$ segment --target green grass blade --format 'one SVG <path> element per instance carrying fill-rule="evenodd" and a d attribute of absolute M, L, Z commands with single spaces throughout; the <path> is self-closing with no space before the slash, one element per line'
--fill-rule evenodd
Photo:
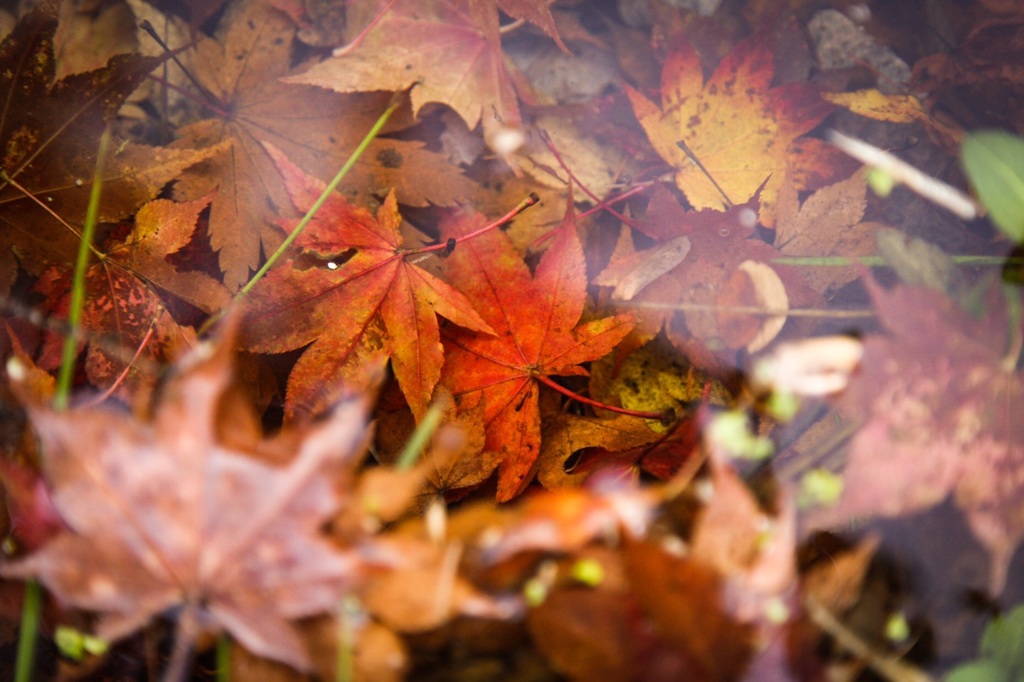
<path fill-rule="evenodd" d="M 40 619 L 41 605 L 41 590 L 39 584 L 33 579 L 28 579 L 25 584 L 15 676 L 15 682 L 30 682 L 32 678 L 34 662 L 36 635 Z"/>
<path fill-rule="evenodd" d="M 68 317 L 69 332 L 64 341 L 62 356 L 53 403 L 55 409 L 61 410 L 67 407 L 74 373 L 77 353 L 77 340 L 80 336 L 81 317 L 86 295 L 86 276 L 88 268 L 90 251 L 98 219 L 103 180 L 103 172 L 109 149 L 111 132 L 108 124 L 100 138 L 92 186 L 74 271 Z"/>
<path fill-rule="evenodd" d="M 386 124 L 393 113 L 401 106 L 403 93 L 396 93 L 386 109 L 324 190 L 320 196 L 298 223 L 295 228 L 255 274 L 239 291 L 234 298 L 235 304 L 243 299 L 276 263 L 301 233 L 317 213 Z M 205 333 L 218 321 L 223 317 L 228 310 L 224 309 L 208 318 L 198 330 L 199 336 Z"/>

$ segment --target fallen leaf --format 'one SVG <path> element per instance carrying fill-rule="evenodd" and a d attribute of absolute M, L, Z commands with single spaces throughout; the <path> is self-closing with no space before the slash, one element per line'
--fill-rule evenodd
<path fill-rule="evenodd" d="M 684 669 L 677 672 L 676 678 L 689 679 L 727 680 L 741 679 L 753 653 L 754 628 L 733 618 L 725 609 L 722 578 L 710 567 L 692 558 L 675 556 L 649 541 L 631 543 L 624 549 L 623 558 L 631 590 L 652 622 L 657 633 L 683 656 Z"/>
<path fill-rule="evenodd" d="M 681 263 L 690 251 L 691 243 L 688 237 L 681 236 L 647 250 L 617 259 L 615 263 L 610 265 L 593 281 L 597 284 L 614 287 L 612 294 L 613 300 L 628 301 L 632 299 L 649 284 Z"/>
<path fill-rule="evenodd" d="M 774 207 L 780 184 L 788 166 L 813 166 L 820 162 L 792 145 L 796 139 L 815 128 L 835 107 L 820 98 L 815 87 L 807 82 L 771 87 L 775 69 L 768 33 L 762 32 L 735 45 L 705 84 L 698 54 L 687 44 L 678 45 L 669 55 L 663 68 L 660 106 L 629 86 L 626 90 L 635 112 L 657 153 L 676 170 L 675 182 L 695 209 L 721 209 L 750 201 L 761 187 L 759 217 L 764 226 L 774 226 Z M 681 140 L 719 185 L 721 192 L 678 145 Z"/>
<path fill-rule="evenodd" d="M 100 613 L 98 635 L 111 641 L 126 636 L 166 610 L 182 606 L 179 621 L 183 636 L 192 640 L 200 627 L 223 628 L 252 652 L 307 670 L 310 662 L 289 620 L 334 610 L 341 595 L 361 578 L 359 549 L 343 551 L 330 545 L 319 529 L 340 504 L 334 477 L 359 465 L 366 441 L 366 401 L 353 400 L 339 406 L 326 421 L 295 435 L 292 461 L 285 467 L 271 466 L 247 453 L 224 445 L 218 437 L 218 421 L 248 408 L 230 394 L 230 343 L 222 343 L 215 351 L 204 345 L 185 370 L 166 387 L 152 423 L 143 423 L 120 411 L 88 407 L 61 412 L 30 404 L 31 418 L 43 443 L 43 460 L 55 505 L 70 528 L 37 552 L 1 568 L 5 576 L 36 577 L 63 603 Z"/>
<path fill-rule="evenodd" d="M 670 243 L 685 235 L 691 245 L 686 257 L 644 287 L 631 300 L 639 320 L 638 327 L 643 339 L 653 338 L 662 328 L 676 347 L 687 355 L 690 362 L 706 371 L 720 370 L 734 365 L 736 350 L 757 342 L 764 343 L 782 324 L 784 316 L 765 317 L 755 313 L 808 304 L 819 296 L 804 283 L 797 269 L 770 263 L 779 254 L 773 247 L 753 237 L 756 224 L 756 199 L 723 212 L 711 209 L 686 213 L 665 187 L 657 186 L 653 192 L 646 215 L 636 221 L 638 230 L 661 243 Z M 623 234 L 609 264 L 597 282 L 615 282 L 617 275 L 660 247 L 638 251 L 632 248 L 632 236 L 628 232 Z M 730 312 L 727 306 L 755 309 Z M 749 272 L 759 273 L 755 282 Z"/>
<path fill-rule="evenodd" d="M 492 337 L 457 331 L 446 337 L 448 352 L 441 382 L 457 397 L 482 391 L 485 400 L 486 448 L 502 452 L 497 498 L 504 502 L 519 494 L 532 479 L 541 444 L 540 416 L 538 402 L 539 385 L 549 376 L 582 376 L 587 372 L 578 364 L 599 358 L 610 352 L 629 332 L 634 324 L 628 314 L 580 323 L 586 296 L 586 267 L 576 228 L 571 195 L 566 214 L 550 248 L 543 255 L 534 277 L 502 232 L 492 231 L 466 241 L 446 260 L 446 268 L 496 334 Z M 477 217 L 466 214 L 442 227 L 442 237 L 459 237 L 480 225 Z"/>
<path fill-rule="evenodd" d="M 428 490 L 421 500 L 420 511 L 438 497 L 448 502 L 457 501 L 489 478 L 500 463 L 501 456 L 499 452 L 484 449 L 485 438 L 483 418 L 483 402 L 470 406 L 464 401 L 458 407 L 449 392 L 442 386 L 437 386 L 432 404 L 442 410 L 441 422 L 434 434 L 428 447 L 418 460 L 423 466 Z M 415 429 L 415 419 L 409 410 L 394 412 L 378 412 L 377 445 L 376 456 L 383 464 L 394 464 Z"/>
<path fill-rule="evenodd" d="M 420 419 L 426 410 L 441 373 L 444 360 L 437 318 L 439 314 L 466 328 L 488 334 L 491 329 L 461 292 L 407 258 L 412 250 L 403 246 L 395 194 L 392 190 L 374 218 L 367 210 L 352 205 L 337 193 L 331 195 L 295 244 L 301 253 L 268 273 L 247 298 L 247 314 L 242 343 L 249 351 L 279 353 L 312 344 L 301 356 L 289 378 L 286 412 L 289 417 L 316 414 L 331 402 L 331 386 L 360 365 L 367 344 L 380 344 L 392 360 L 393 370 L 414 414 Z M 273 146 L 267 145 L 268 155 L 275 160 L 293 204 L 301 213 L 309 209 L 321 194 L 325 184 L 304 172 Z M 294 228 L 295 221 L 281 223 L 289 231 Z M 383 334 L 373 325 L 383 324 Z"/>
<path fill-rule="evenodd" d="M 529 611 L 527 623 L 536 647 L 557 672 L 573 680 L 598 679 L 634 679 L 637 653 L 630 639 L 630 603 L 626 596 L 605 591 L 578 588 L 556 590 L 537 607 Z"/>
<path fill-rule="evenodd" d="M 859 115 L 877 120 L 901 123 L 908 123 L 925 120 L 930 118 L 923 109 L 917 97 L 910 95 L 884 94 L 876 89 L 869 89 L 852 92 L 842 93 L 822 93 L 822 98 L 837 105 L 842 106 Z"/>
<path fill-rule="evenodd" d="M 501 126 L 520 127 L 522 122 L 515 87 L 521 87 L 515 68 L 501 51 L 497 4 L 487 2 L 464 2 L 460 0 L 398 0 L 354 49 L 348 49 L 298 75 L 287 78 L 286 82 L 320 86 L 340 92 L 359 92 L 377 90 L 402 91 L 416 83 L 411 93 L 414 114 L 431 101 L 451 106 L 472 129 L 483 119 L 485 129 L 490 130 Z M 550 20 L 550 13 L 535 2 L 516 0 L 508 3 L 513 15 L 540 21 Z"/>
<path fill-rule="evenodd" d="M 529 497 L 510 514 L 504 517 L 504 527 L 489 526 L 473 542 L 480 551 L 480 561 L 486 565 L 496 565 L 519 554 L 539 551 L 565 553 L 578 551 L 596 539 L 615 538 L 624 535 L 635 538 L 643 537 L 653 520 L 661 497 L 658 491 L 639 487 L 633 483 L 623 484 L 618 480 L 593 489 L 560 488 Z"/>
<path fill-rule="evenodd" d="M 545 429 L 539 463 L 538 479 L 547 489 L 572 485 L 580 485 L 587 476 L 602 467 L 624 464 L 629 468 L 640 458 L 633 451 L 648 445 L 657 439 L 659 435 L 650 429 L 643 420 L 625 415 L 616 415 L 610 419 L 589 418 L 566 414 L 551 419 Z M 623 451 L 630 453 L 623 458 Z"/>
<path fill-rule="evenodd" d="M 775 247 L 785 256 L 825 257 L 836 256 L 848 258 L 853 262 L 859 257 L 875 254 L 876 231 L 881 227 L 878 223 L 862 221 L 866 205 L 866 183 L 864 173 L 859 171 L 847 179 L 817 190 L 800 205 L 796 187 L 788 177 L 781 185 L 777 209 Z M 801 275 L 810 287 L 826 296 L 857 278 L 856 265 L 842 267 L 807 267 Z"/>
<path fill-rule="evenodd" d="M 281 239 L 269 224 L 292 206 L 274 163 L 261 143 L 269 142 L 310 173 L 328 179 L 334 176 L 387 105 L 387 95 L 345 96 L 320 89 L 288 84 L 279 80 L 290 72 L 294 27 L 284 13 L 259 0 L 235 3 L 221 22 L 219 38 L 203 40 L 197 45 L 195 60 L 207 66 L 195 74 L 211 100 L 209 107 L 214 116 L 179 129 L 178 147 L 203 148 L 228 140 L 227 148 L 218 152 L 210 161 L 184 174 L 175 185 L 175 196 L 180 199 L 196 199 L 217 190 L 211 210 L 211 244 L 218 253 L 228 290 L 238 290 L 258 264 L 261 246 L 271 252 Z M 394 187 L 403 203 L 422 206 L 430 202 L 447 205 L 472 193 L 472 185 L 440 155 L 428 151 L 416 141 L 375 139 L 345 182 L 362 196 Z"/>
<path fill-rule="evenodd" d="M 144 403 L 160 377 L 156 368 L 178 358 L 194 339 L 194 333 L 184 329 L 168 314 L 162 301 L 155 291 L 131 271 L 101 261 L 89 267 L 85 282 L 85 297 L 81 321 L 83 329 L 92 336 L 81 344 L 88 347 L 84 369 L 91 384 L 104 389 L 112 387 L 121 374 L 131 368 L 120 394 L 130 400 L 133 396 Z M 70 274 L 53 266 L 43 273 L 36 286 L 37 291 L 47 297 L 43 306 L 51 315 L 66 316 L 71 297 Z M 41 366 L 52 372 L 62 363 L 63 335 L 49 332 L 39 360 Z"/>
<path fill-rule="evenodd" d="M 999 595 L 1014 551 L 1024 536 L 1024 422 L 1016 417 L 1024 396 L 1024 384 L 1019 373 L 1004 364 L 1006 328 L 1005 303 L 998 297 L 988 297 L 989 312 L 978 320 L 958 308 L 946 295 L 935 290 L 901 285 L 887 292 L 871 279 L 865 280 L 887 334 L 866 337 L 859 371 L 853 375 L 839 403 L 845 414 L 864 421 L 852 440 L 844 474 L 844 492 L 836 508 L 819 510 L 810 518 L 829 522 L 854 515 L 893 516 L 908 514 L 936 505 L 952 494 L 975 535 L 993 556 L 989 590 Z"/>
<path fill-rule="evenodd" d="M 195 201 L 179 203 L 164 199 L 155 200 L 141 207 L 135 216 L 135 227 L 122 244 L 109 248 L 106 254 L 107 259 L 142 277 L 148 282 L 179 297 L 207 313 L 212 313 L 226 306 L 231 301 L 228 292 L 219 282 L 205 273 L 190 271 L 180 271 L 166 259 L 186 246 L 192 238 L 200 213 L 208 207 L 213 197 L 207 196 Z"/>
<path fill-rule="evenodd" d="M 106 123 L 112 120 L 129 93 L 163 60 L 130 54 L 116 56 L 103 68 L 55 80 L 53 37 L 57 24 L 57 2 L 41 2 L 34 5 L 0 46 L 0 93 L 6 101 L 19 101 L 20 106 L 6 107 L 0 117 L 0 138 L 6 140 L 0 158 L 4 178 L 0 180 L 0 220 L 6 226 L 0 239 L 2 251 L 14 250 L 23 266 L 35 275 L 48 265 L 74 262 L 79 242 L 79 227 L 88 203 L 100 136 Z M 144 202 L 154 198 L 161 188 L 185 167 L 203 159 L 204 153 L 165 151 L 135 144 L 112 154 L 103 172 L 104 190 L 98 220 L 114 222 L 132 214 Z"/>

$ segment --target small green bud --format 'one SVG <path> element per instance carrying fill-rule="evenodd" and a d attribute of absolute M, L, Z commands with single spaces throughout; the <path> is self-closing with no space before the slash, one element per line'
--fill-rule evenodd
<path fill-rule="evenodd" d="M 819 505 L 833 505 L 837 503 L 843 491 L 844 482 L 842 477 L 826 469 L 816 468 L 807 472 L 800 480 L 800 489 L 797 496 L 797 507 L 804 508 Z"/>
<path fill-rule="evenodd" d="M 528 606 L 536 608 L 540 606 L 546 599 L 548 592 L 548 586 L 541 580 L 537 578 L 532 578 L 523 585 L 523 596 Z"/>
<path fill-rule="evenodd" d="M 579 582 L 591 587 L 596 587 L 603 582 L 605 575 L 603 564 L 592 558 L 585 558 L 576 561 L 571 568 L 571 574 L 573 578 Z"/>
<path fill-rule="evenodd" d="M 887 639 L 895 643 L 901 643 L 907 640 L 910 634 L 910 628 L 905 616 L 902 612 L 896 612 L 890 615 L 886 623 L 885 632 Z"/>
<path fill-rule="evenodd" d="M 878 168 L 873 168 L 868 172 L 867 179 L 867 183 L 878 197 L 889 197 L 896 184 L 896 180 L 890 173 Z"/>

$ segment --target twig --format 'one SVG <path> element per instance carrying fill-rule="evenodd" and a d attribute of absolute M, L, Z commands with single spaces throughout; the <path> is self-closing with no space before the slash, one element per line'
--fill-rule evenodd
<path fill-rule="evenodd" d="M 814 597 L 807 595 L 804 600 L 804 606 L 812 621 L 833 638 L 842 647 L 862 660 L 874 671 L 891 682 L 932 682 L 932 677 L 915 667 L 902 662 L 882 652 L 877 651 L 839 621 Z"/>
<path fill-rule="evenodd" d="M 831 129 L 828 133 L 828 140 L 843 151 L 865 164 L 884 171 L 919 195 L 945 208 L 964 220 L 974 220 L 978 215 L 977 206 L 971 198 L 956 188 L 926 174 L 890 153 L 861 140 L 847 136 Z"/>

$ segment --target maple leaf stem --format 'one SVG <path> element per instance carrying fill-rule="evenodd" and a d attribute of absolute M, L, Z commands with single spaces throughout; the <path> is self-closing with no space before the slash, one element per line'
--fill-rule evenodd
<path fill-rule="evenodd" d="M 606 404 L 583 396 L 561 385 L 544 375 L 536 375 L 534 378 L 538 381 L 575 401 L 597 408 L 629 416 L 660 421 L 665 421 L 667 411 L 663 412 L 655 412 L 631 410 L 624 408 Z"/>
<path fill-rule="evenodd" d="M 157 309 L 157 313 L 152 322 L 149 328 L 132 357 L 110 387 L 83 406 L 88 407 L 92 407 L 101 403 L 108 399 L 117 389 L 121 385 L 137 362 L 145 348 L 154 335 L 157 323 L 164 310 L 163 304 L 160 304 Z"/>
<path fill-rule="evenodd" d="M 498 32 L 503 35 L 511 32 L 519 28 L 525 24 L 525 19 L 519 18 L 508 24 L 501 26 Z"/>
<path fill-rule="evenodd" d="M 186 679 L 186 667 L 189 662 L 198 628 L 196 606 L 188 601 L 183 607 L 178 618 L 170 661 L 162 678 L 164 682 L 176 682 Z"/>
<path fill-rule="evenodd" d="M 612 205 L 644 191 L 661 180 L 656 179 L 638 184 L 619 194 L 601 201 L 591 208 L 577 215 L 576 218 L 577 222 L 585 218 L 595 214 L 603 210 L 607 210 Z M 535 251 L 545 242 L 557 233 L 557 228 L 544 233 L 534 240 L 529 246 L 529 251 Z"/>
<path fill-rule="evenodd" d="M 676 144 L 686 155 L 705 175 L 723 198 L 729 208 L 735 207 L 735 203 L 731 200 L 712 175 L 683 140 L 677 140 Z"/>
<path fill-rule="evenodd" d="M 513 209 L 503 216 L 495 221 L 479 229 L 459 237 L 453 240 L 456 244 L 479 236 L 489 231 L 502 226 L 510 222 L 527 208 L 536 204 L 540 201 L 539 195 L 532 192 L 529 196 L 517 204 Z M 442 243 L 410 251 L 409 253 L 423 253 L 442 250 L 450 250 L 454 247 L 446 243 Z"/>
<path fill-rule="evenodd" d="M 178 53 L 192 46 L 192 44 L 186 45 L 173 51 L 159 35 L 153 26 L 150 21 L 144 19 L 138 26 L 149 34 L 181 70 L 188 79 L 203 93 L 207 91 L 177 57 Z M 163 85 L 170 86 L 165 80 Z"/>
<path fill-rule="evenodd" d="M 77 338 L 80 332 L 82 312 L 84 307 L 86 291 L 86 276 L 88 268 L 90 251 L 98 218 L 103 182 L 103 173 L 109 149 L 111 136 L 111 128 L 108 122 L 100 138 L 93 180 L 75 266 L 68 315 L 69 334 L 64 341 L 61 361 L 53 403 L 55 409 L 61 410 L 67 407 L 76 361 L 78 347 Z"/>
<path fill-rule="evenodd" d="M 607 198 L 586 211 L 577 216 L 577 220 L 587 217 L 601 210 L 605 210 L 612 205 L 642 192 L 658 182 L 660 180 L 653 180 L 639 183 L 620 194 Z"/>
<path fill-rule="evenodd" d="M 886 151 L 857 138 L 849 137 L 831 129 L 827 134 L 827 139 L 844 152 L 865 164 L 884 171 L 916 193 L 953 213 L 963 220 L 967 221 L 975 219 L 978 215 L 977 205 L 970 197 L 954 187 L 928 175 Z"/>
<path fill-rule="evenodd" d="M 566 163 L 554 144 L 552 139 L 546 130 L 541 129 L 539 133 L 542 140 L 553 154 L 560 165 L 566 172 L 574 183 L 589 197 L 597 204 L 601 204 L 603 200 L 583 184 Z M 603 208 L 616 218 L 632 228 L 636 228 L 636 224 L 628 218 L 608 205 L 604 205 Z"/>
<path fill-rule="evenodd" d="M 208 109 L 218 117 L 224 119 L 228 119 L 232 116 L 228 111 L 214 103 L 214 98 L 211 96 L 206 97 L 198 96 L 194 93 L 186 89 L 169 82 L 165 77 L 150 74 L 148 78 L 170 90 L 174 91 L 190 101 L 200 105 Z"/>

